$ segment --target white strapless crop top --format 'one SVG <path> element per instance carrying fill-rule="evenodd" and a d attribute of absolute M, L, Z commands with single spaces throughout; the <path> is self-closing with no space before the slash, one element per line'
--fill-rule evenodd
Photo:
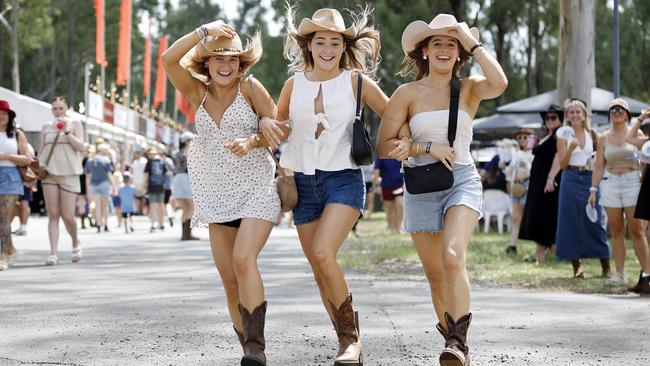
<path fill-rule="evenodd" d="M 448 141 L 447 137 L 448 129 L 449 109 L 423 112 L 415 114 L 409 122 L 412 141 L 415 142 L 425 143 L 430 141 L 434 144 L 441 144 L 448 145 Z M 456 159 L 455 164 L 466 165 L 470 165 L 474 163 L 470 151 L 470 147 L 473 137 L 473 132 L 472 128 L 473 120 L 466 111 L 459 108 L 457 122 L 457 131 L 453 146 L 456 154 Z M 414 166 L 419 166 L 437 162 L 439 161 L 431 155 L 424 154 L 420 150 L 420 156 L 409 158 L 409 165 Z"/>

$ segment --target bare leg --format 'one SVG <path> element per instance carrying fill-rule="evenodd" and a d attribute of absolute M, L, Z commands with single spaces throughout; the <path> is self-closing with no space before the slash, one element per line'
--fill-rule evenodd
<path fill-rule="evenodd" d="M 634 218 L 634 211 L 635 207 L 625 207 L 625 214 L 628 221 L 628 230 L 632 239 L 635 253 L 643 271 L 650 274 L 650 250 L 647 237 L 644 235 L 643 228 L 643 220 Z"/>
<path fill-rule="evenodd" d="M 6 261 L 8 256 L 13 246 L 11 234 L 11 222 L 13 218 L 12 212 L 15 210 L 16 206 L 17 196 L 11 195 L 0 195 L 0 260 Z"/>
<path fill-rule="evenodd" d="M 365 217 L 366 219 L 370 219 L 374 210 L 374 205 L 375 193 L 373 192 L 367 192 L 366 197 L 365 206 L 366 204 L 366 210 Z"/>
<path fill-rule="evenodd" d="M 264 289 L 262 281 L 257 264 L 257 260 L 260 252 L 267 241 L 274 223 L 265 220 L 248 218 L 243 220 L 237 234 L 233 251 L 232 262 L 233 267 L 237 280 L 240 303 L 251 312 L 265 300 Z"/>
<path fill-rule="evenodd" d="M 448 299 L 446 287 L 446 275 L 444 269 L 442 260 L 445 247 L 442 232 L 435 233 L 425 232 L 411 233 L 412 239 L 423 266 L 423 269 L 429 283 L 433 303 L 435 311 L 441 325 L 445 324 L 444 314 L 448 308 L 447 303 Z"/>
<path fill-rule="evenodd" d="M 625 230 L 623 212 L 624 214 L 623 208 L 615 208 L 605 207 L 605 211 L 607 215 L 607 224 L 610 229 L 612 237 L 611 240 L 612 253 L 614 257 L 615 266 L 616 272 L 624 273 L 624 269 L 626 253 L 626 250 L 624 238 Z"/>
<path fill-rule="evenodd" d="M 239 294 L 236 276 L 233 268 L 232 257 L 234 245 L 238 229 L 216 224 L 210 224 L 209 231 L 210 242 L 213 258 L 224 287 L 228 304 L 228 309 L 233 323 L 238 331 L 242 331 L 242 327 L 241 318 L 238 307 L 239 301 Z"/>
<path fill-rule="evenodd" d="M 314 236 L 318 225 L 318 220 L 305 224 L 297 225 L 297 230 L 303 251 L 311 267 L 314 278 L 319 290 L 319 293 L 323 304 L 328 313 L 330 319 L 333 319 L 332 309 L 330 308 L 328 297 L 326 293 L 324 281 L 318 273 L 315 263 L 313 245 Z"/>
<path fill-rule="evenodd" d="M 518 243 L 518 237 L 521 223 L 523 216 L 524 205 L 518 204 L 512 204 L 512 222 L 511 239 L 510 246 L 516 247 Z"/>
<path fill-rule="evenodd" d="M 56 256 L 58 252 L 59 229 L 60 205 L 60 190 L 58 186 L 49 184 L 44 184 L 42 185 L 48 216 L 48 231 L 51 249 L 50 254 Z"/>
<path fill-rule="evenodd" d="M 395 229 L 398 233 L 402 228 L 402 226 L 404 214 L 404 205 L 403 196 L 398 196 L 396 197 L 395 198 L 394 215 L 395 225 Z"/>
<path fill-rule="evenodd" d="M 386 218 L 388 230 L 392 232 L 394 229 L 394 201 L 392 200 L 384 200 L 383 202 L 383 206 L 384 210 L 386 213 Z"/>
<path fill-rule="evenodd" d="M 79 238 L 78 240 L 76 221 L 74 216 L 75 212 L 77 194 L 69 192 L 62 190 L 59 191 L 60 211 L 60 215 L 64 223 L 66 229 L 72 240 L 72 247 L 76 249 L 79 245 Z"/>

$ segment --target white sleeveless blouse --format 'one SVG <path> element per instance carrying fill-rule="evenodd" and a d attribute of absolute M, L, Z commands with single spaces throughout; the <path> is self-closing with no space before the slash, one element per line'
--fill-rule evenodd
<path fill-rule="evenodd" d="M 430 140 L 433 144 L 449 145 L 447 137 L 448 129 L 449 109 L 441 110 L 422 112 L 413 116 L 409 122 L 413 142 L 420 142 L 421 146 L 420 151 L 420 156 L 409 158 L 409 165 L 414 166 L 420 166 L 440 161 L 431 155 L 425 154 L 422 149 Z M 457 131 L 453 146 L 456 154 L 456 159 L 455 164 L 466 165 L 470 165 L 474 163 L 470 151 L 470 147 L 473 137 L 472 125 L 473 121 L 470 116 L 466 111 L 459 108 L 457 122 Z"/>
<path fill-rule="evenodd" d="M 303 73 L 296 73 L 293 80 L 293 87 L 289 109 L 289 115 L 291 131 L 285 150 L 281 156 L 280 165 L 285 168 L 308 175 L 314 175 L 316 170 L 329 171 L 337 171 L 347 169 L 360 169 L 351 159 L 350 154 L 352 139 L 352 129 L 355 118 L 356 102 L 351 82 L 351 70 L 345 70 L 336 77 L 329 80 L 316 82 L 307 80 Z M 316 114 L 314 110 L 314 101 L 318 94 L 321 87 L 322 93 L 324 113 Z M 314 138 L 319 122 L 325 127 L 318 139 Z"/>

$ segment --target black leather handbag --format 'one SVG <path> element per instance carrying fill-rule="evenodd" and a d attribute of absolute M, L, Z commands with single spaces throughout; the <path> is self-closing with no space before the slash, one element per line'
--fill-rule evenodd
<path fill-rule="evenodd" d="M 350 155 L 352 160 L 356 165 L 360 166 L 373 164 L 374 160 L 372 148 L 368 131 L 365 126 L 363 118 L 363 110 L 361 110 L 362 81 L 363 77 L 359 74 L 358 79 L 358 83 L 356 103 L 356 117 L 353 126 L 353 131 L 351 151 Z"/>
<path fill-rule="evenodd" d="M 415 167 L 403 167 L 406 188 L 409 193 L 414 194 L 418 194 L 442 191 L 449 189 L 453 186 L 454 180 L 453 173 L 441 162 L 434 163 Z M 453 147 L 453 143 L 456 136 L 459 98 L 460 80 L 456 77 L 452 75 L 451 86 L 451 93 L 448 126 L 448 138 L 449 146 Z"/>

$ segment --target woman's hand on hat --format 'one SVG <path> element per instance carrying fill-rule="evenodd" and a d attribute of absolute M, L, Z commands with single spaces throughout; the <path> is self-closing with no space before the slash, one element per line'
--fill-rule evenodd
<path fill-rule="evenodd" d="M 464 23 L 457 23 L 459 24 L 452 25 L 445 27 L 447 29 L 449 34 L 453 36 L 457 36 L 457 38 L 461 44 L 462 47 L 466 50 L 470 50 L 474 46 L 480 42 L 475 39 L 471 33 L 468 25 Z"/>
<path fill-rule="evenodd" d="M 250 138 L 237 138 L 232 141 L 224 146 L 229 149 L 232 153 L 238 157 L 242 157 L 247 154 L 250 149 L 251 149 Z"/>
<path fill-rule="evenodd" d="M 214 36 L 216 37 L 223 36 L 231 38 L 236 34 L 235 28 L 221 20 L 218 20 L 213 22 L 204 24 L 203 26 L 207 31 L 208 35 Z"/>
<path fill-rule="evenodd" d="M 286 122 L 282 122 L 266 117 L 265 117 L 260 120 L 259 127 L 260 125 L 260 130 L 271 148 L 276 149 L 278 148 L 281 142 L 284 135 L 283 131 L 280 126 L 286 125 Z"/>

